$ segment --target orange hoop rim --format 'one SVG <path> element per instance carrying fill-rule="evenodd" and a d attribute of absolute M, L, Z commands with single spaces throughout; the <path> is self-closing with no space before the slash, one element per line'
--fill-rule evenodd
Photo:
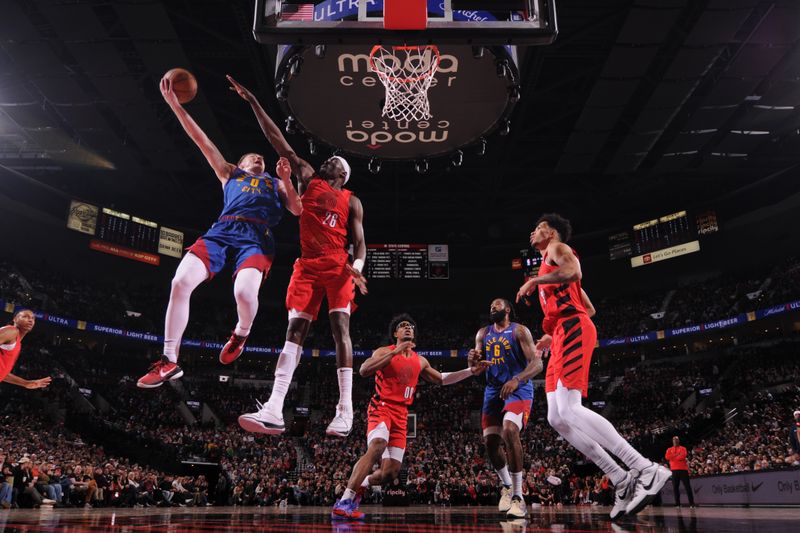
<path fill-rule="evenodd" d="M 370 70 L 376 73 L 379 78 L 399 83 L 410 84 L 431 77 L 438 66 L 441 56 L 437 45 L 429 44 L 425 45 L 415 45 L 391 46 L 392 51 L 402 51 L 428 49 L 432 50 L 436 58 L 435 62 L 432 63 L 436 66 L 426 73 L 418 76 L 410 77 L 401 77 L 389 75 L 378 70 L 375 66 L 375 55 L 379 50 L 387 48 L 382 45 L 374 45 L 370 52 L 369 58 Z"/>

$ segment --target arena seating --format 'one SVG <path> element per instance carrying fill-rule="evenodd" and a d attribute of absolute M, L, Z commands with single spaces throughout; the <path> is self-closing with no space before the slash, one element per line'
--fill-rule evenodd
<path fill-rule="evenodd" d="M 134 378 L 152 359 L 153 347 L 140 351 L 130 344 L 77 341 L 61 335 L 36 335 L 27 340 L 15 373 L 28 377 L 54 376 L 53 386 L 41 391 L 24 391 L 2 383 L 4 431 L 0 437 L 5 475 L 12 478 L 23 456 L 51 482 L 34 484 L 41 498 L 55 495 L 54 484 L 62 486 L 61 504 L 68 505 L 266 505 L 278 504 L 330 505 L 342 491 L 353 463 L 364 450 L 364 412 L 373 381 L 357 378 L 354 390 L 355 428 L 346 440 L 324 437 L 324 428 L 334 409 L 337 393 L 333 360 L 305 359 L 296 373 L 298 387 L 287 397 L 287 408 L 303 405 L 312 409 L 305 438 L 252 436 L 240 430 L 235 419 L 267 396 L 267 385 L 240 387 L 218 381 L 220 370 L 215 354 L 186 358 L 182 388 L 136 389 Z M 622 434 L 656 460 L 663 460 L 664 445 L 673 434 L 679 434 L 691 451 L 691 467 L 696 475 L 792 467 L 797 460 L 788 449 L 788 431 L 792 411 L 800 405 L 798 343 L 791 338 L 783 343 L 764 342 L 694 357 L 625 362 L 596 368 L 588 401 L 613 421 Z M 416 438 L 410 439 L 401 484 L 410 502 L 446 505 L 496 503 L 496 477 L 486 458 L 479 425 L 482 381 L 471 380 L 451 387 L 420 386 L 415 403 L 418 422 Z M 722 278 L 675 290 L 668 307 L 682 310 L 657 321 L 648 315 L 658 310 L 667 293 L 654 293 L 635 305 L 622 300 L 598 302 L 598 323 L 615 335 L 720 316 L 742 309 L 743 298 L 765 286 L 755 299 L 761 306 L 798 297 L 798 266 L 795 259 L 749 280 Z M 160 293 L 124 285 L 109 299 L 105 287 L 91 287 L 42 271 L 0 263 L 0 298 L 58 313 L 139 329 L 158 328 L 164 299 Z M 529 428 L 522 434 L 525 448 L 525 496 L 543 505 L 607 503 L 612 495 L 607 481 L 547 425 L 544 392 L 539 386 Z M 445 318 L 420 311 L 417 319 L 432 333 L 425 343 L 455 347 L 468 346 L 471 341 L 462 331 L 479 327 L 475 313 Z M 354 321 L 353 336 L 363 348 L 380 345 L 388 309 L 376 318 L 364 314 Z M 242 364 L 224 368 L 234 381 L 247 378 L 270 379 L 275 359 L 245 355 Z M 187 334 L 212 337 L 230 326 L 208 306 L 195 305 L 198 312 Z M 219 462 L 222 473 L 213 487 L 201 476 L 175 476 L 177 460 Z M 200 401 L 218 417 L 219 424 L 188 421 L 176 407 L 187 400 Z M 256 324 L 264 343 L 282 339 L 284 324 Z M 142 317 L 127 315 L 131 301 L 141 302 Z M 83 412 L 73 412 L 86 390 L 92 392 Z M 24 505 L 36 504 L 21 488 L 15 500 Z M 434 360 L 436 366 L 464 363 L 453 360 Z M 316 339 L 327 339 L 324 320 Z M 382 492 L 367 495 L 370 501 L 381 501 Z M 548 475 L 564 481 L 556 486 L 547 482 Z M 109 404 L 100 412 L 97 397 Z"/>

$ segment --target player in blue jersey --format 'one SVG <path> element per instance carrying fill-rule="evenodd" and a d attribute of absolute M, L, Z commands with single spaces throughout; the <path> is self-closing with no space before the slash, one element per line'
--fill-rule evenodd
<path fill-rule="evenodd" d="M 510 518 L 523 518 L 526 514 L 526 507 L 522 495 L 523 455 L 520 433 L 527 423 L 532 406 L 534 390 L 531 379 L 542 371 L 543 366 L 541 352 L 537 352 L 531 333 L 527 327 L 512 321 L 513 308 L 508 300 L 497 298 L 490 303 L 490 325 L 480 329 L 476 335 L 475 346 L 468 354 L 472 365 L 483 358 L 490 363 L 486 373 L 486 384 L 482 414 L 482 427 L 489 458 L 503 485 L 499 507 Z"/>
<path fill-rule="evenodd" d="M 244 154 L 235 165 L 226 161 L 218 149 L 178 101 L 168 78 L 163 78 L 160 85 L 161 93 L 185 131 L 198 147 L 214 171 L 223 188 L 224 202 L 222 213 L 215 224 L 191 246 L 179 265 L 172 281 L 169 304 L 166 313 L 163 355 L 136 384 L 143 388 L 155 388 L 169 380 L 180 378 L 184 373 L 177 364 L 178 352 L 182 336 L 188 322 L 190 296 L 196 287 L 219 272 L 230 261 L 234 266 L 234 296 L 237 304 L 238 322 L 230 338 L 220 354 L 220 361 L 228 365 L 241 354 L 257 311 L 259 289 L 271 266 L 275 251 L 275 245 L 271 229 L 281 220 L 284 205 L 292 214 L 299 215 L 302 211 L 302 204 L 291 180 L 291 170 L 288 160 L 281 158 L 276 168 L 279 179 L 265 172 L 264 156 L 254 153 Z"/>

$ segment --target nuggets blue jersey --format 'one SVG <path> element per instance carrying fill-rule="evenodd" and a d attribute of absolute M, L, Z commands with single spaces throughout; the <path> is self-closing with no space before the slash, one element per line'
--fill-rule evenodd
<path fill-rule="evenodd" d="M 483 350 L 486 360 L 491 363 L 486 372 L 487 387 L 501 387 L 514 376 L 523 371 L 527 365 L 527 361 L 518 342 L 513 335 L 519 325 L 513 322 L 506 328 L 498 333 L 493 325 L 488 326 L 483 341 Z M 520 383 L 520 389 L 526 386 L 531 386 L 530 381 Z"/>
<path fill-rule="evenodd" d="M 237 167 L 232 173 L 230 178 L 224 186 L 224 206 L 220 217 L 227 216 L 236 216 L 265 221 L 269 227 L 273 227 L 279 223 L 283 214 L 282 202 L 278 192 L 278 180 L 267 173 L 256 175 L 252 175 Z"/>

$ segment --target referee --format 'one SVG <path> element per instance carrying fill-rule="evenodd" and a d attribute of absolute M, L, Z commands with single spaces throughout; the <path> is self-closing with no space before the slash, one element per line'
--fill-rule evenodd
<path fill-rule="evenodd" d="M 695 508 L 693 493 L 690 483 L 689 477 L 686 448 L 680 445 L 680 441 L 678 436 L 673 436 L 673 446 L 667 449 L 665 457 L 669 463 L 672 474 L 672 480 L 674 492 L 675 507 L 681 507 L 679 485 L 682 480 L 688 498 L 690 507 Z"/>

